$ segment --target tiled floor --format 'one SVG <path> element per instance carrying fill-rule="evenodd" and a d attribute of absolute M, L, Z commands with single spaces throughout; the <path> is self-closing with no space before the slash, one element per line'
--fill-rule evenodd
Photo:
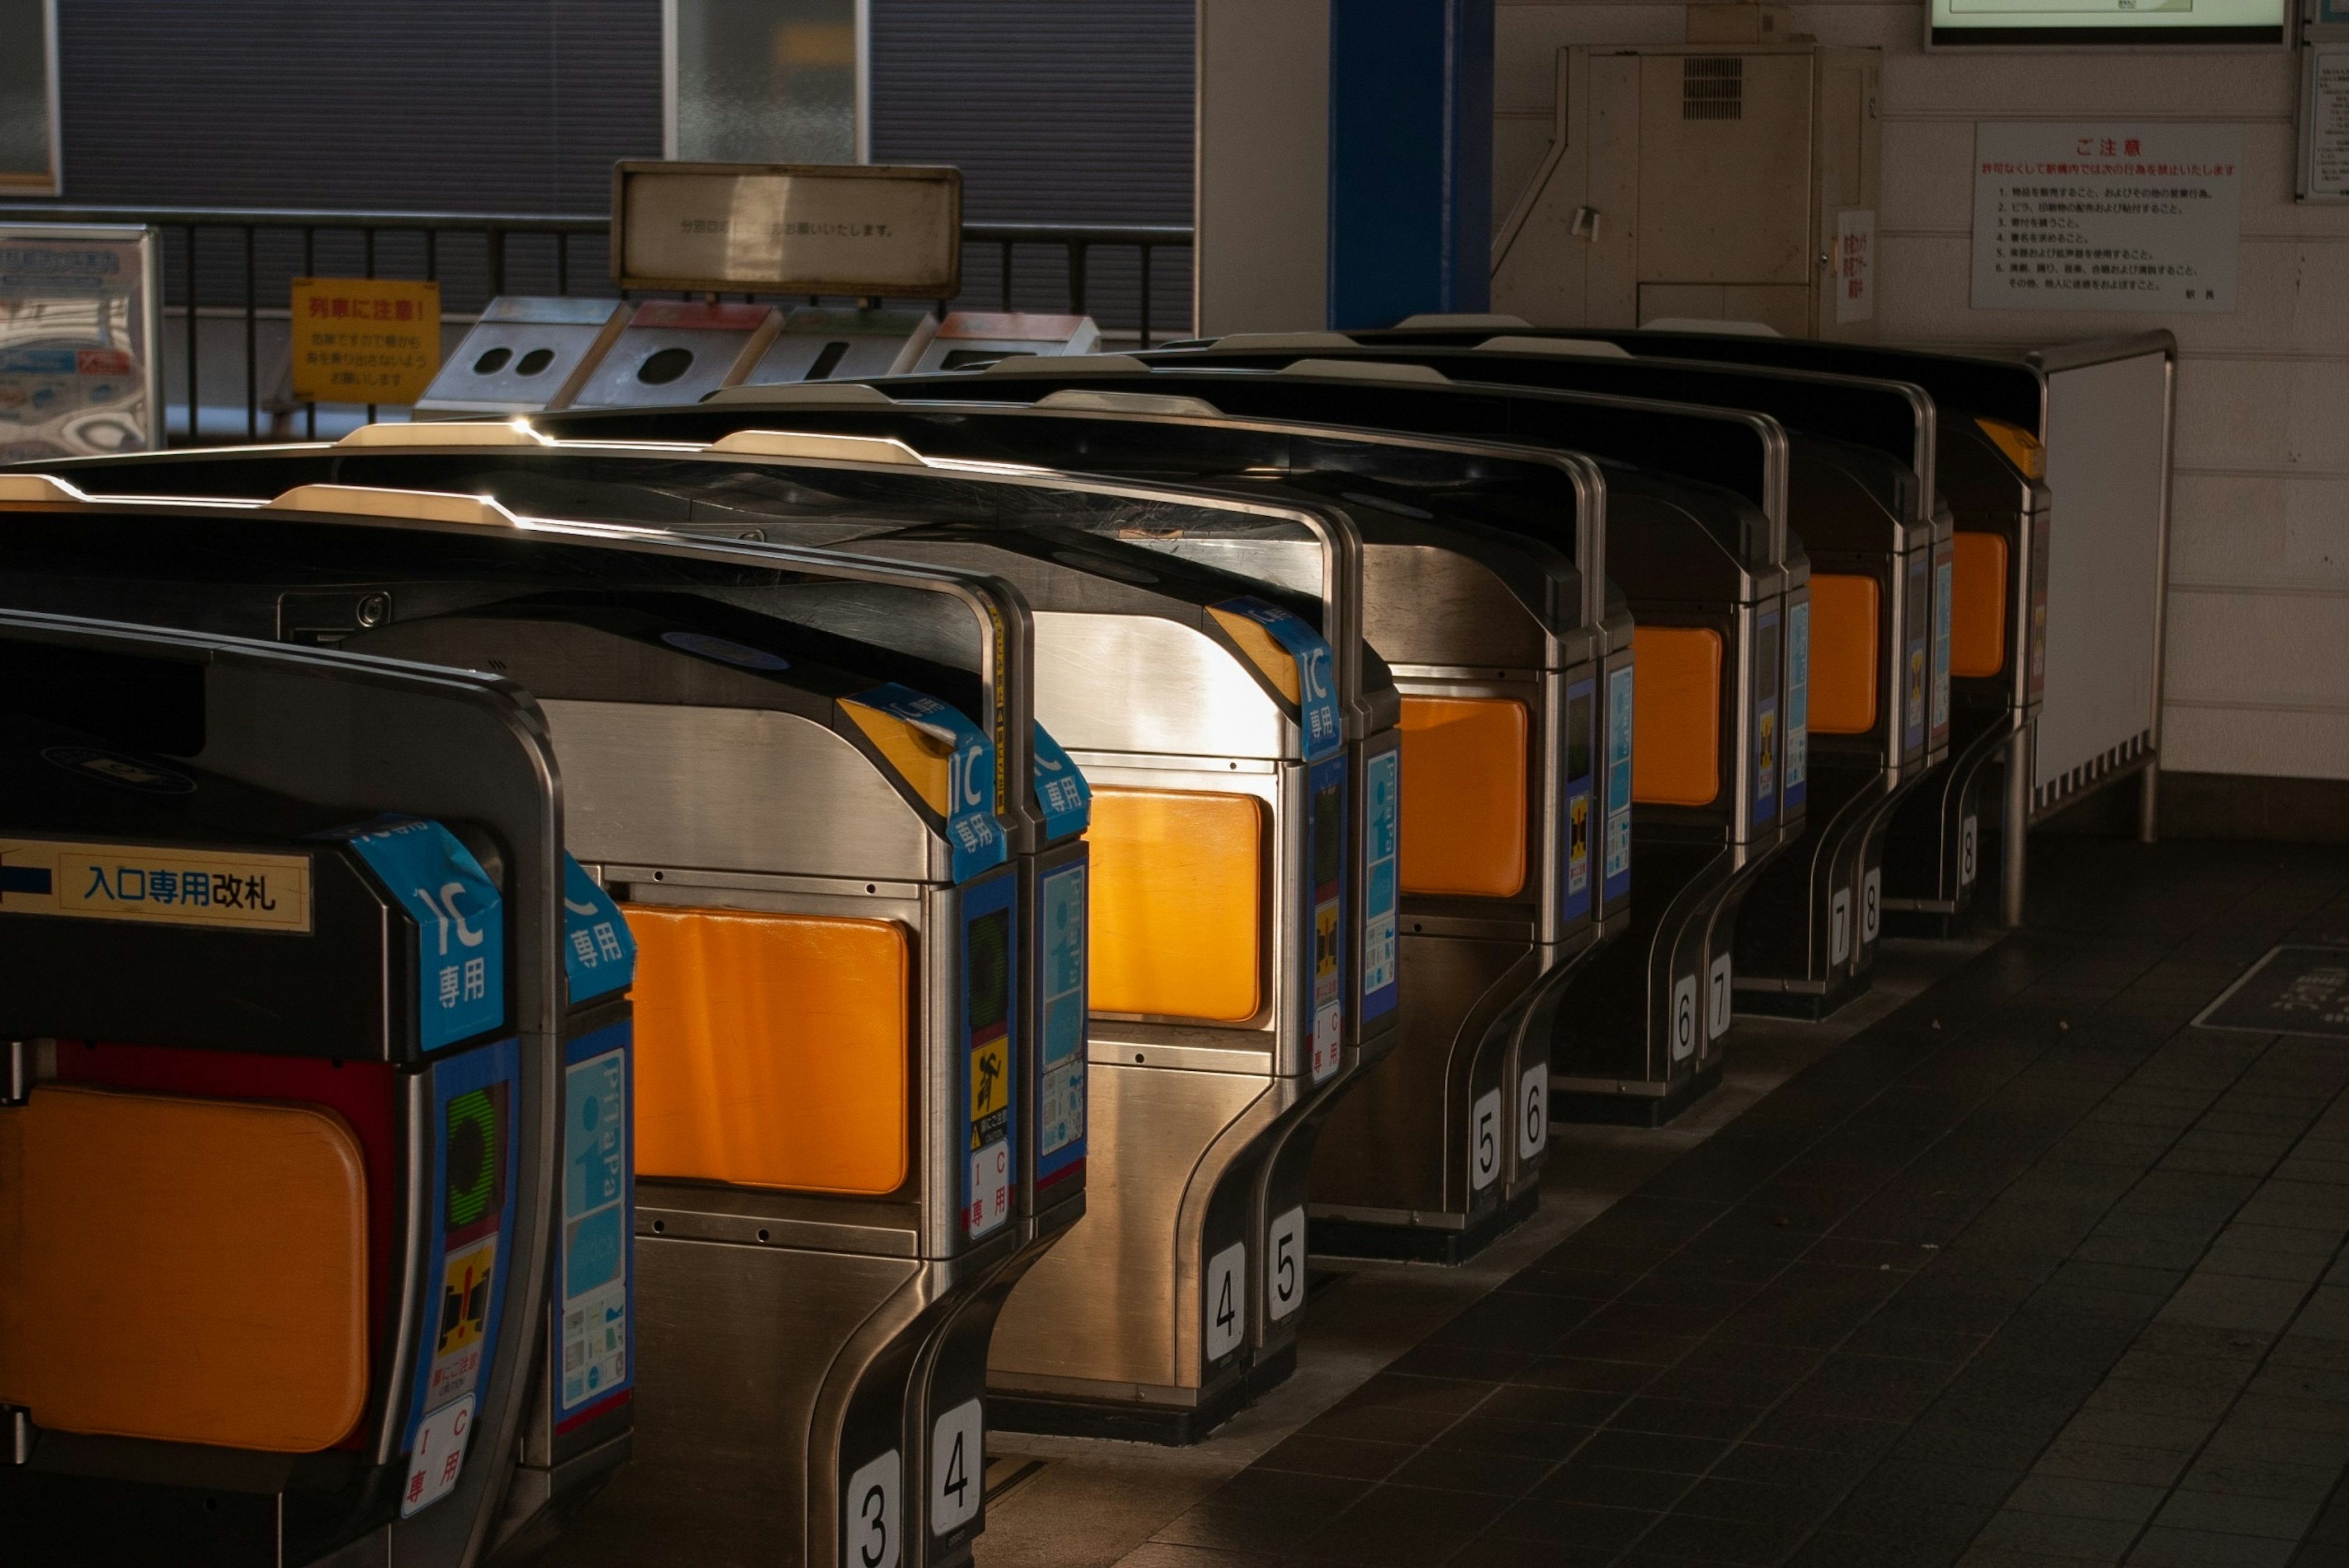
<path fill-rule="evenodd" d="M 2349 1041 L 2200 1030 L 2189 1020 L 2271 943 L 2349 939 L 2349 851 L 2052 840 L 2036 844 L 2031 923 L 1782 1084 L 1219 1485 L 1194 1470 L 1183 1506 L 1123 1561 L 1137 1568 L 1262 1568 L 1271 1563 L 1579 1564 L 2349 1564 Z"/>

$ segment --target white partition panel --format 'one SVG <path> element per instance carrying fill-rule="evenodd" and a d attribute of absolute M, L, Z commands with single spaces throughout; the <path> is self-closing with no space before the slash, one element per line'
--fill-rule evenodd
<path fill-rule="evenodd" d="M 2155 749 L 2158 739 L 2161 641 L 2171 428 L 2172 346 L 2165 333 L 2049 350 L 2032 356 L 2044 371 L 2047 481 L 2052 492 L 2044 698 L 2035 748 L 2033 807 L 2043 810 Z"/>

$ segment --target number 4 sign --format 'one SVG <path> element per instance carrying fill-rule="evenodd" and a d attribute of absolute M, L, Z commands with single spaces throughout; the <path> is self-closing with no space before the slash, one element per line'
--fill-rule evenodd
<path fill-rule="evenodd" d="M 1210 1258 L 1206 1277 L 1207 1317 L 1204 1336 L 1205 1359 L 1211 1364 L 1238 1349 L 1246 1332 L 1246 1243 L 1234 1243 Z"/>
<path fill-rule="evenodd" d="M 933 1535 L 944 1536 L 978 1518 L 983 1499 L 983 1419 L 981 1400 L 974 1398 L 943 1414 L 934 1425 L 931 1460 L 930 1524 Z"/>

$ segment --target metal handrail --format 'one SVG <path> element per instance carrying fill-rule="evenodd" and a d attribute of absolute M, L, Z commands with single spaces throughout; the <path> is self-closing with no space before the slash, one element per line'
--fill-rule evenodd
<path fill-rule="evenodd" d="M 82 223 L 184 225 L 193 223 L 237 227 L 430 230 L 457 228 L 474 230 L 495 228 L 529 232 L 606 232 L 610 222 L 606 215 L 491 214 L 450 211 L 332 210 L 178 206 L 106 207 L 24 202 L 0 204 L 0 220 L 30 220 Z"/>
<path fill-rule="evenodd" d="M 260 438 L 263 403 L 256 356 L 256 328 L 262 311 L 257 291 L 256 241 L 265 231 L 293 232 L 301 237 L 304 273 L 315 270 L 317 234 L 328 232 L 356 234 L 363 242 L 366 276 L 376 276 L 378 232 L 421 234 L 425 277 L 439 278 L 442 236 L 480 236 L 487 293 L 492 296 L 506 292 L 507 238 L 516 235 L 549 236 L 554 242 L 554 293 L 574 293 L 570 249 L 574 239 L 606 239 L 611 225 L 605 214 L 537 214 L 164 205 L 131 207 L 38 202 L 0 203 L 0 222 L 145 225 L 182 232 L 186 238 L 178 282 L 183 292 L 189 438 L 199 438 L 198 319 L 203 312 L 196 240 L 205 230 L 242 238 L 242 304 L 244 325 L 244 369 L 247 439 Z M 1139 338 L 1149 346 L 1154 253 L 1158 248 L 1191 249 L 1195 236 L 1191 225 L 1016 222 L 964 223 L 962 242 L 998 248 L 1000 309 L 1013 311 L 1014 254 L 1019 246 L 1060 246 L 1066 259 L 1070 311 L 1088 315 L 1089 263 L 1096 247 L 1132 247 L 1139 253 Z M 581 281 L 581 293 L 610 292 L 608 280 Z M 307 405 L 306 421 L 315 433 L 316 405 Z"/>
<path fill-rule="evenodd" d="M 608 233 L 608 214 L 500 214 L 452 211 L 175 206 L 104 207 L 32 202 L 0 203 L 0 219 L 90 223 L 185 225 L 191 222 L 226 226 L 405 230 L 500 228 L 521 232 Z M 1189 224 L 1115 224 L 990 222 L 963 223 L 961 235 L 966 242 L 1129 244 L 1176 247 L 1191 245 L 1195 231 Z"/>

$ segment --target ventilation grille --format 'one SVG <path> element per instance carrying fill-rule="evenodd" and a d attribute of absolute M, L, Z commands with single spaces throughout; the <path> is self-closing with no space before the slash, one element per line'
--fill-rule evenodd
<path fill-rule="evenodd" d="M 1743 57 L 1691 57 L 1683 59 L 1682 119 L 1687 120 L 1740 120 L 1743 116 Z"/>

